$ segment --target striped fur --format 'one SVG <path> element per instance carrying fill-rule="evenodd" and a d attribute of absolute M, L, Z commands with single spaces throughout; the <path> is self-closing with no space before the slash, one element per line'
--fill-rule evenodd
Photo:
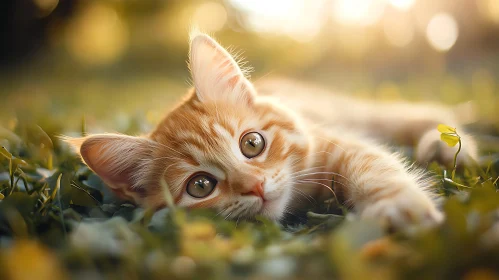
<path fill-rule="evenodd" d="M 87 165 L 100 176 L 116 192 L 142 205 L 154 207 L 165 207 L 165 201 L 159 181 L 165 179 L 177 205 L 192 208 L 214 208 L 225 218 L 250 218 L 256 215 L 263 215 L 276 220 L 300 205 L 299 201 L 319 199 L 322 195 L 333 196 L 360 213 L 361 217 L 379 220 L 388 226 L 402 227 L 414 223 L 431 224 L 441 221 L 443 217 L 436 207 L 430 192 L 433 180 L 417 167 L 409 166 L 400 156 L 392 154 L 385 148 L 338 125 L 323 129 L 318 127 L 315 122 L 297 115 L 297 110 L 291 110 L 282 105 L 282 100 L 267 96 L 260 96 L 233 58 L 215 41 L 205 34 L 197 33 L 191 37 L 190 65 L 194 86 L 183 101 L 168 114 L 149 135 L 141 137 L 118 135 L 93 135 L 80 139 L 68 139 L 77 149 Z M 186 193 L 186 182 L 197 172 L 209 173 L 219 181 L 212 194 L 205 198 L 195 198 Z M 257 157 L 249 159 L 242 154 L 239 145 L 242 135 L 250 131 L 256 131 L 262 134 L 266 142 L 265 150 Z M 263 181 L 265 201 L 255 196 L 243 195 L 254 181 Z"/>

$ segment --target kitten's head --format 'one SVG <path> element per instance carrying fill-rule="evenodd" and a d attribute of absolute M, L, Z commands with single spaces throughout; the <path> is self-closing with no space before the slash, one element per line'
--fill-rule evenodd
<path fill-rule="evenodd" d="M 292 113 L 262 97 L 258 97 L 254 88 L 230 54 L 211 38 L 203 34 L 196 34 L 191 37 L 190 68 L 194 85 L 186 100 L 168 114 L 152 133 L 145 137 L 135 137 L 111 134 L 93 135 L 68 141 L 77 147 L 85 163 L 105 181 L 115 192 L 144 206 L 161 207 L 166 205 L 160 182 L 162 177 L 167 184 L 176 204 L 191 208 L 214 208 L 222 215 L 229 218 L 252 217 L 259 214 L 278 220 L 285 212 L 292 193 L 295 173 L 303 168 L 309 148 L 309 141 L 303 128 Z"/>

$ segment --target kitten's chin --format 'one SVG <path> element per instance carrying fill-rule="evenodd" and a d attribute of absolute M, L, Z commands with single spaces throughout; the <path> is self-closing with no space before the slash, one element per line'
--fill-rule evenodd
<path fill-rule="evenodd" d="M 248 219 L 253 219 L 257 216 L 262 216 L 266 218 L 271 220 L 278 221 L 282 219 L 287 210 L 287 207 L 291 199 L 291 189 L 276 190 L 271 193 L 271 195 L 266 195 L 266 199 L 264 199 L 257 197 L 246 198 L 243 203 L 247 208 L 240 217 Z"/>
<path fill-rule="evenodd" d="M 282 196 L 271 200 L 267 200 L 263 201 L 263 202 L 260 209 L 256 215 L 261 215 L 269 219 L 274 220 L 280 220 L 284 215 L 289 199 L 288 195 L 283 194 Z"/>

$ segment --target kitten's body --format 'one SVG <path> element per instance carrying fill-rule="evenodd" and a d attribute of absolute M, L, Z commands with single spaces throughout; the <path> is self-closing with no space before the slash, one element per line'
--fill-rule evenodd
<path fill-rule="evenodd" d="M 399 101 L 385 102 L 377 102 L 349 97 L 343 94 L 336 94 L 323 88 L 283 79 L 270 79 L 255 83 L 259 95 L 269 95 L 278 102 L 297 112 L 312 125 L 316 126 L 323 130 L 349 131 L 377 141 L 394 145 L 412 146 L 416 148 L 415 156 L 417 161 L 424 165 L 435 159 L 446 166 L 452 164 L 457 147 L 449 148 L 440 139 L 440 134 L 436 129 L 437 125 L 442 123 L 453 127 L 457 127 L 463 138 L 463 146 L 464 152 L 459 154 L 459 164 L 469 163 L 478 157 L 477 150 L 474 140 L 461 129 L 462 124 L 473 122 L 475 118 L 471 102 L 460 104 L 454 108 L 426 102 L 420 103 Z"/>
<path fill-rule="evenodd" d="M 116 192 L 140 204 L 155 207 L 165 206 L 160 180 L 164 179 L 178 205 L 192 208 L 201 207 L 215 208 L 226 218 L 252 217 L 258 214 L 277 219 L 293 209 L 300 197 L 317 197 L 325 193 L 332 196 L 331 187 L 340 200 L 355 209 L 363 217 L 376 219 L 388 225 L 399 227 L 413 223 L 431 224 L 441 220 L 442 216 L 433 203 L 427 189 L 431 186 L 431 180 L 423 178 L 423 172 L 415 168 L 409 169 L 400 157 L 364 137 L 356 136 L 361 131 L 408 144 L 419 143 L 418 159 L 423 162 L 431 150 L 442 150 L 440 159 L 445 162 L 452 149 L 436 149 L 440 144 L 432 133 L 437 123 L 455 124 L 452 116 L 435 118 L 419 113 L 417 107 L 406 105 L 405 110 L 378 111 L 366 103 L 355 103 L 343 98 L 315 104 L 309 99 L 317 100 L 319 91 L 280 82 L 257 84 L 258 90 L 246 79 L 238 66 L 226 51 L 206 35 L 199 34 L 192 37 L 190 63 L 195 88 L 180 105 L 170 112 L 148 137 L 133 137 L 118 135 L 94 135 L 70 141 L 76 146 L 85 162 Z M 307 106 L 292 110 L 282 104 L 296 99 Z M 475 155 L 473 144 L 465 148 L 465 154 Z M 271 93 L 272 97 L 257 95 L 257 91 Z M 296 98 L 295 92 L 305 95 L 308 99 Z"/>

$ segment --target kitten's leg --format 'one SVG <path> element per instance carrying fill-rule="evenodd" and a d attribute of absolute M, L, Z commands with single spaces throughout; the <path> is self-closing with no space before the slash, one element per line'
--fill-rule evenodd
<path fill-rule="evenodd" d="M 369 218 L 381 221 L 385 226 L 400 229 L 410 224 L 431 225 L 438 223 L 443 220 L 443 216 L 438 210 L 431 196 L 430 189 L 432 185 L 431 179 L 425 179 L 422 172 L 416 169 L 411 169 L 406 166 L 401 158 L 389 152 L 384 148 L 372 143 L 367 142 L 354 136 L 349 136 L 342 133 L 337 137 L 329 135 L 318 136 L 315 151 L 316 157 L 315 166 L 323 168 L 321 172 L 310 174 L 301 182 L 323 182 L 334 178 L 334 188 L 336 195 L 341 197 L 344 203 L 354 208 L 362 218 Z"/>

